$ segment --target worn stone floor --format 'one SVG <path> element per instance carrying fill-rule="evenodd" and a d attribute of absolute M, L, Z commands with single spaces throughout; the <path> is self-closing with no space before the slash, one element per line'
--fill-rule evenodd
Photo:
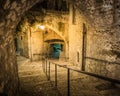
<path fill-rule="evenodd" d="M 51 81 L 48 81 L 45 74 L 44 73 L 42 67 L 42 61 L 38 61 L 30 62 L 29 59 L 27 59 L 23 57 L 18 56 L 18 67 L 19 71 L 20 87 L 21 91 L 20 92 L 20 96 L 67 96 L 67 70 L 64 68 L 59 67 L 57 68 L 58 70 L 58 85 L 57 90 L 54 86 L 55 80 L 55 76 L 54 72 L 55 66 L 53 65 L 51 65 L 51 69 L 50 74 L 51 72 L 50 78 L 51 76 Z M 70 80 L 70 96 L 120 96 L 120 88 L 116 87 L 117 86 L 112 86 L 111 83 L 102 80 L 96 79 L 96 78 L 85 75 L 75 72 L 71 71 Z"/>
<path fill-rule="evenodd" d="M 60 96 L 60 93 L 56 90 L 55 89 L 53 85 L 52 87 L 52 81 L 50 84 L 50 81 L 47 81 L 46 77 L 42 70 L 42 67 L 41 62 L 30 62 L 29 59 L 27 59 L 22 57 L 18 57 L 18 65 L 19 73 L 20 87 L 21 93 L 20 91 L 20 96 Z"/>

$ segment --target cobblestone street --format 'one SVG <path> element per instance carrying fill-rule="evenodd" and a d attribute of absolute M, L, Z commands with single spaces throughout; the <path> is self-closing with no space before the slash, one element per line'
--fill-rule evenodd
<path fill-rule="evenodd" d="M 57 71 L 58 77 L 58 91 L 54 86 L 55 78 L 54 65 L 51 65 L 51 72 L 50 70 L 51 76 L 51 81 L 48 81 L 44 72 L 43 71 L 42 67 L 42 63 L 41 61 L 37 61 L 31 62 L 27 59 L 22 57 L 18 57 L 18 63 L 19 75 L 21 91 L 21 96 L 67 96 L 67 70 L 64 68 L 58 67 L 58 73 Z M 96 79 L 96 78 L 85 75 L 75 72 L 71 71 L 70 80 L 70 96 L 120 96 L 120 89 L 116 87 L 111 85 L 111 83 L 101 80 Z"/>

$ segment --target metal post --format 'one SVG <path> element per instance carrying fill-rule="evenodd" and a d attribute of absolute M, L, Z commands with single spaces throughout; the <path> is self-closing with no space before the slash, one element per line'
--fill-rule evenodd
<path fill-rule="evenodd" d="M 44 74 L 45 72 L 45 59 L 44 61 Z"/>
<path fill-rule="evenodd" d="M 68 78 L 67 76 L 67 82 L 68 92 L 68 96 L 70 96 L 70 69 L 68 67 L 68 69 L 67 72 L 68 70 L 67 74 Z"/>
<path fill-rule="evenodd" d="M 82 71 L 85 71 L 85 63 L 86 51 L 86 41 L 87 37 L 86 39 L 87 29 L 84 23 L 83 24 L 83 35 L 82 48 Z"/>
<path fill-rule="evenodd" d="M 32 36 L 31 27 L 29 25 L 30 37 L 30 58 L 31 62 L 33 58 L 32 45 Z"/>
<path fill-rule="evenodd" d="M 43 72 L 45 72 L 45 67 L 44 69 L 45 63 L 44 65 L 44 60 L 43 58 L 42 63 Z"/>
<path fill-rule="evenodd" d="M 42 61 L 43 73 L 44 71 L 44 58 Z"/>
<path fill-rule="evenodd" d="M 55 86 L 57 89 L 57 65 L 55 63 Z"/>
<path fill-rule="evenodd" d="M 46 77 L 47 75 L 47 59 L 46 61 Z"/>
<path fill-rule="evenodd" d="M 50 61 L 49 63 L 49 73 L 48 77 L 49 75 L 48 80 L 50 80 Z"/>
<path fill-rule="evenodd" d="M 46 71 L 46 61 L 44 59 L 44 74 Z"/>
<path fill-rule="evenodd" d="M 45 72 L 45 59 L 44 61 L 44 74 Z"/>
<path fill-rule="evenodd" d="M 42 59 L 42 69 L 44 73 L 43 61 Z"/>

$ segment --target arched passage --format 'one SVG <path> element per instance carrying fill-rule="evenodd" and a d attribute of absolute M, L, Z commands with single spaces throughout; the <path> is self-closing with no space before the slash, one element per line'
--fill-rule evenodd
<path fill-rule="evenodd" d="M 113 0 L 108 1 L 106 0 L 99 0 L 101 1 L 95 0 L 80 0 L 75 2 L 77 2 L 74 7 L 79 10 L 79 14 L 84 14 L 83 19 L 85 15 L 85 21 L 88 28 L 89 35 L 88 38 L 87 56 L 86 58 L 92 60 L 97 59 L 92 56 L 99 57 L 100 60 L 97 61 L 99 61 L 102 59 L 103 62 L 105 58 L 105 62 L 108 61 L 108 63 L 115 63 L 119 62 L 119 53 L 120 55 L 119 48 L 119 39 L 118 41 L 119 35 L 119 8 L 119 1 L 114 2 Z M 35 4 L 41 0 L 24 0 L 18 1 L 19 0 L 10 1 L 12 0 L 7 0 L 5 1 L 0 1 L 0 50 L 0 73 L 1 83 L 0 87 L 2 92 L 10 95 L 17 96 L 18 81 L 17 66 L 15 56 L 14 38 L 14 33 L 17 25 L 24 13 Z M 100 64 L 100 68 L 98 68 L 97 73 L 99 70 L 101 75 L 107 73 L 109 77 L 110 76 L 117 78 L 117 73 L 119 73 L 119 71 L 114 73 L 116 74 L 108 74 L 109 72 L 111 73 L 116 70 L 116 68 L 119 70 L 119 66 L 112 66 L 113 70 L 112 68 L 111 70 L 109 66 L 103 68 L 107 68 L 107 71 L 104 73 L 98 69 L 102 69 Z M 74 43 L 76 45 L 78 44 L 73 42 L 78 40 L 75 39 L 77 38 L 72 39 L 73 36 L 70 35 L 70 33 L 74 31 L 75 30 L 71 28 L 77 28 L 83 25 L 79 25 L 78 27 L 73 24 L 69 30 L 74 30 L 69 32 L 71 40 L 69 41 L 69 45 L 72 49 L 69 54 L 72 54 L 71 52 L 73 52 L 73 57 L 74 55 L 76 58 L 76 52 L 72 51 L 74 48 L 71 47 Z M 94 69 L 95 65 L 93 68 L 90 64 L 91 68 L 90 67 L 88 71 L 93 71 L 90 69 Z M 89 30 L 89 28 L 92 24 L 93 28 Z M 73 60 L 71 55 L 71 61 L 73 62 L 77 59 Z M 77 22 L 78 25 L 81 22 Z M 79 29 L 76 32 L 77 35 Z M 78 46 L 78 49 L 80 49 L 80 46 Z M 113 18 L 115 19 L 113 21 L 112 17 Z M 73 19 L 73 23 L 75 22 Z M 93 62 L 94 65 L 94 61 L 90 61 Z M 102 46 L 97 46 L 100 45 Z"/>

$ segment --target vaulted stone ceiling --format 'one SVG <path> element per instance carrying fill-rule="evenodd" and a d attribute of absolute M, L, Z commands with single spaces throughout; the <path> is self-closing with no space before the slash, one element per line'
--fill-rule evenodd
<path fill-rule="evenodd" d="M 41 11 L 41 7 L 42 8 L 49 10 L 53 9 L 56 10 L 60 11 L 64 11 L 68 10 L 69 5 L 68 2 L 73 4 L 76 9 L 79 9 L 80 13 L 84 15 L 86 19 L 88 19 L 90 21 L 91 25 L 95 26 L 96 24 L 96 27 L 101 27 L 101 26 L 103 27 L 104 25 L 109 27 L 113 22 L 114 21 L 110 20 L 110 18 L 114 18 L 114 14 L 113 16 L 114 10 L 114 3 L 113 5 L 114 1 L 112 0 L 107 1 L 109 0 L 43 0 L 43 2 L 40 2 L 35 5 L 35 6 L 30 9 L 30 10 L 35 11 Z M 99 18 L 102 21 L 100 22 L 99 23 Z M 110 15 L 111 13 L 111 17 Z"/>
<path fill-rule="evenodd" d="M 36 10 L 41 11 L 40 9 L 43 8 L 47 10 L 52 10 L 63 11 L 67 11 L 68 9 L 67 5 L 68 5 L 66 1 L 67 0 L 45 0 L 43 1 L 38 3 L 29 10 L 38 11 Z"/>
<path fill-rule="evenodd" d="M 48 0 L 44 0 L 40 2 L 39 2 L 36 4 L 26 12 L 25 13 L 20 22 L 18 26 L 19 28 L 20 23 L 21 25 L 24 20 L 24 18 L 30 19 L 28 20 L 30 24 L 31 22 L 31 24 L 38 21 L 36 18 L 36 16 L 39 16 L 43 18 L 45 14 L 44 10 L 45 11 L 46 10 L 61 11 L 66 11 L 70 10 L 68 9 L 66 0 L 52 0 L 54 1 Z"/>

